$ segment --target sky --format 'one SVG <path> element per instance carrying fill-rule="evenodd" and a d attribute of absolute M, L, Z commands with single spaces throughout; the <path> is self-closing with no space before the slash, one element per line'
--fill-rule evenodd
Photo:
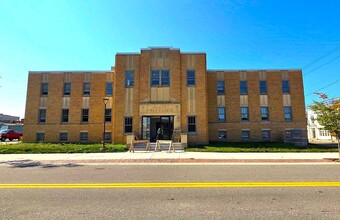
<path fill-rule="evenodd" d="M 207 56 L 207 69 L 215 69 L 302 69 L 304 77 L 304 87 L 306 107 L 319 98 L 312 92 L 319 91 L 336 98 L 340 96 L 340 1 L 322 0 L 305 1 L 295 0 L 257 0 L 252 1 L 230 0 L 219 1 L 209 0 L 97 0 L 0 0 L 0 113 L 24 117 L 27 87 L 28 71 L 99 70 L 109 70 L 114 65 L 114 55 L 119 52 L 140 52 L 141 48 L 152 46 L 171 46 L 179 49 L 183 52 L 205 52 Z"/>

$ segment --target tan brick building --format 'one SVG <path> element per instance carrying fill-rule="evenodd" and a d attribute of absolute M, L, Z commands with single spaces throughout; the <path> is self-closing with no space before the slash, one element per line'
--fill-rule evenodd
<path fill-rule="evenodd" d="M 105 138 L 107 142 L 120 143 L 126 143 L 127 137 L 133 133 L 144 139 L 155 141 L 157 137 L 157 132 L 161 126 L 163 139 L 171 139 L 174 131 L 182 133 L 182 138 L 187 140 L 189 144 L 204 143 L 211 141 L 282 141 L 306 143 L 306 121 L 302 75 L 301 70 L 262 70 L 218 71 L 206 70 L 206 53 L 181 53 L 179 49 L 169 48 L 143 48 L 140 53 L 118 53 L 115 58 L 115 66 L 109 71 L 29 71 L 24 132 L 24 142 L 31 142 L 41 141 L 50 142 L 101 142 L 103 138 L 103 122 L 106 121 Z M 104 110 L 103 98 L 107 98 L 108 102 Z"/>

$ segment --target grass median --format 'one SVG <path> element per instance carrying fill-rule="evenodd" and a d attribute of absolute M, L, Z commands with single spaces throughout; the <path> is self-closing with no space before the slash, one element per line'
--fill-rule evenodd
<path fill-rule="evenodd" d="M 16 144 L 12 144 L 0 145 L 0 154 L 28 154 L 49 153 L 97 153 L 104 152 L 100 150 L 102 144 L 64 144 L 42 143 L 20 143 Z M 106 148 L 105 152 L 125 152 L 129 149 L 124 145 L 120 145 L 106 144 Z"/>
<path fill-rule="evenodd" d="M 207 145 L 203 145 L 189 146 L 185 151 L 192 152 L 224 152 L 228 153 L 247 152 L 289 152 L 293 153 L 298 152 L 337 152 L 338 150 L 336 144 L 309 144 L 306 146 L 298 146 L 294 144 L 283 143 L 269 142 L 232 142 L 228 143 L 224 142 L 218 142 L 216 143 L 211 143 Z"/>
<path fill-rule="evenodd" d="M 248 152 L 322 152 L 337 152 L 338 150 L 336 144 L 309 144 L 306 146 L 298 146 L 293 144 L 269 142 L 257 143 L 259 142 L 237 142 L 223 143 L 220 142 L 216 143 L 211 143 L 208 145 L 202 145 L 190 146 L 186 148 L 186 151 L 191 152 L 223 152 L 227 153 Z M 46 143 L 20 143 L 16 144 L 6 144 L 0 145 L 0 154 L 27 154 L 50 153 L 103 153 L 100 149 L 102 145 L 100 144 L 68 144 Z M 127 152 L 128 148 L 124 145 L 118 144 L 106 144 L 106 148 L 105 152 Z"/>

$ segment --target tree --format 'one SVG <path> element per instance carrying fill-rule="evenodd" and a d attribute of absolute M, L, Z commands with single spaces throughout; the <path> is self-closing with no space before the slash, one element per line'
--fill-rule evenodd
<path fill-rule="evenodd" d="M 314 101 L 314 104 L 309 107 L 317 114 L 317 119 L 319 123 L 323 126 L 325 130 L 327 130 L 331 133 L 335 134 L 338 144 L 339 158 L 340 160 L 340 99 L 328 99 L 328 95 L 321 93 L 315 93 L 323 100 L 321 101 Z"/>

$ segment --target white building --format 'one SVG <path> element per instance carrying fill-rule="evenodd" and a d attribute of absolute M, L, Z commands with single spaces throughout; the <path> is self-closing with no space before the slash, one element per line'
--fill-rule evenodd
<path fill-rule="evenodd" d="M 320 140 L 331 141 L 332 139 L 332 138 L 329 131 L 326 130 L 325 131 L 323 126 L 319 124 L 319 123 L 317 120 L 317 115 L 314 111 L 310 110 L 308 110 L 307 113 L 307 124 L 308 140 L 311 141 Z"/>

